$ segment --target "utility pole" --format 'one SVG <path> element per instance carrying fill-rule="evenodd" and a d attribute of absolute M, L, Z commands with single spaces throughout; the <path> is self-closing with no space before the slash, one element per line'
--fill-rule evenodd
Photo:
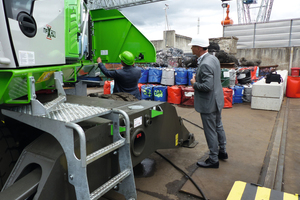
<path fill-rule="evenodd" d="M 197 33 L 199 36 L 200 24 L 200 18 L 198 16 L 198 27 L 197 25 L 198 29 Z"/>
<path fill-rule="evenodd" d="M 166 22 L 165 26 L 165 30 L 169 30 L 168 20 L 167 15 L 167 9 L 169 9 L 169 5 L 165 4 L 165 9 L 164 7 L 165 13 Z"/>

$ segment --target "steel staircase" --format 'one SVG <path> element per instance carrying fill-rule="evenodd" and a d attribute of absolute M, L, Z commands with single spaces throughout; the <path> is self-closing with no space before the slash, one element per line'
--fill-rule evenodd
<path fill-rule="evenodd" d="M 60 73 L 55 73 L 56 85 L 58 89 L 58 97 L 52 101 L 44 104 L 35 99 L 34 79 L 32 82 L 31 88 L 32 94 L 32 100 L 31 105 L 19 106 L 7 109 L 2 109 L 2 113 L 7 116 L 46 132 L 55 137 L 60 144 L 65 154 L 68 168 L 68 180 L 75 188 L 77 200 L 94 200 L 98 199 L 111 189 L 118 185 L 118 193 L 124 195 L 127 200 L 133 200 L 137 199 L 130 150 L 130 122 L 127 113 L 121 110 L 111 110 L 104 108 L 92 106 L 74 104 L 70 103 L 63 103 L 66 99 L 62 86 L 62 81 Z M 95 117 L 103 117 L 112 121 L 113 131 L 113 143 L 94 152 L 89 155 L 86 152 L 86 137 L 83 129 L 77 123 L 90 119 Z M 120 172 L 93 192 L 90 192 L 87 174 L 87 165 L 108 154 L 117 150 Z M 119 114 L 124 116 L 126 127 L 125 139 L 120 135 L 119 120 Z M 80 145 L 80 159 L 75 155 L 74 146 L 74 133 L 78 134 Z M 95 176 L 98 174 L 95 171 Z"/>
<path fill-rule="evenodd" d="M 57 139 L 61 145 L 67 158 L 69 183 L 70 182 L 75 188 L 77 200 L 96 200 L 102 196 L 111 189 L 119 184 L 119 193 L 123 194 L 126 199 L 133 200 L 137 198 L 136 194 L 134 178 L 132 167 L 130 151 L 130 136 L 129 117 L 123 110 L 109 110 L 104 108 L 67 103 L 61 103 L 46 115 L 42 116 L 34 116 L 31 112 L 31 105 L 16 107 L 9 110 L 3 109 L 2 111 L 4 115 L 15 119 L 49 133 Z M 113 126 L 113 143 L 86 156 L 86 140 L 84 130 L 76 123 L 99 116 L 112 120 Z M 86 170 L 87 165 L 108 154 L 119 149 L 119 166 L 121 172 L 107 182 L 91 193 L 90 194 Z M 122 114 L 126 122 L 126 137 L 122 138 L 119 132 L 119 115 Z M 74 151 L 74 136 L 73 131 L 79 135 L 80 145 L 80 158 L 77 158 Z M 96 171 L 94 175 L 98 175 Z"/>

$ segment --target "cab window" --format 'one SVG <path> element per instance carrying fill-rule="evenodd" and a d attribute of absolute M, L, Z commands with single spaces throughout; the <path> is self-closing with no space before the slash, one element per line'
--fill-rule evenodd
<path fill-rule="evenodd" d="M 5 7 L 6 13 L 8 18 L 17 19 L 18 14 L 21 12 L 25 12 L 29 14 L 31 14 L 34 0 L 4 0 Z"/>

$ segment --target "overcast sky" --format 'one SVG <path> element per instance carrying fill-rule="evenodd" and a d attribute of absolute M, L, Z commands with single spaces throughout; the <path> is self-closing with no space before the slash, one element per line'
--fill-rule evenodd
<path fill-rule="evenodd" d="M 169 30 L 175 30 L 177 35 L 178 34 L 190 37 L 198 34 L 198 19 L 200 19 L 200 27 L 199 29 L 200 35 L 210 38 L 218 37 L 222 37 L 222 27 L 221 22 L 226 16 L 226 8 L 224 11 L 221 5 L 223 1 L 219 0 L 168 0 L 160 2 L 147 4 L 122 9 L 121 11 L 145 36 L 150 40 L 158 40 L 163 39 L 163 32 L 166 28 L 165 5 L 166 4 L 170 7 L 166 9 L 169 27 Z M 300 18 L 300 0 L 274 0 L 270 21 L 288 19 Z M 233 0 L 228 2 L 230 6 L 230 11 L 229 16 L 234 22 L 234 24 L 238 24 L 237 4 L 236 0 Z M 252 17 L 256 16 L 258 12 L 258 8 L 254 8 L 250 10 Z M 256 7 L 260 5 L 261 0 L 257 0 Z M 250 7 L 255 7 L 254 5 Z"/>

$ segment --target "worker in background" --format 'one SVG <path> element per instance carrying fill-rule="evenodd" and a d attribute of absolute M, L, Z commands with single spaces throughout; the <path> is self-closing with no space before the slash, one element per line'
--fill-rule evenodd
<path fill-rule="evenodd" d="M 228 159 L 228 155 L 226 151 L 226 138 L 221 119 L 221 112 L 224 105 L 224 97 L 221 82 L 221 72 L 220 63 L 218 59 L 214 56 L 208 53 L 209 42 L 208 38 L 202 38 L 198 36 L 193 38 L 190 44 L 192 51 L 192 53 L 198 57 L 197 62 L 197 69 L 196 73 L 192 79 L 190 80 L 195 92 L 194 99 L 194 106 L 196 111 L 200 113 L 202 121 L 204 132 L 209 150 L 209 158 L 202 162 L 197 162 L 197 166 L 205 168 L 219 168 L 219 159 L 223 160 Z"/>
<path fill-rule="evenodd" d="M 107 70 L 102 62 L 101 58 L 99 56 L 97 59 L 98 66 L 105 76 L 114 79 L 114 86 L 113 93 L 124 92 L 129 93 L 133 95 L 138 99 L 141 99 L 139 90 L 138 86 L 138 82 L 141 76 L 141 69 L 138 68 L 134 66 L 135 60 L 134 56 L 131 52 L 127 51 L 125 51 L 119 55 L 119 57 L 124 68 L 113 71 L 111 71 Z"/>

